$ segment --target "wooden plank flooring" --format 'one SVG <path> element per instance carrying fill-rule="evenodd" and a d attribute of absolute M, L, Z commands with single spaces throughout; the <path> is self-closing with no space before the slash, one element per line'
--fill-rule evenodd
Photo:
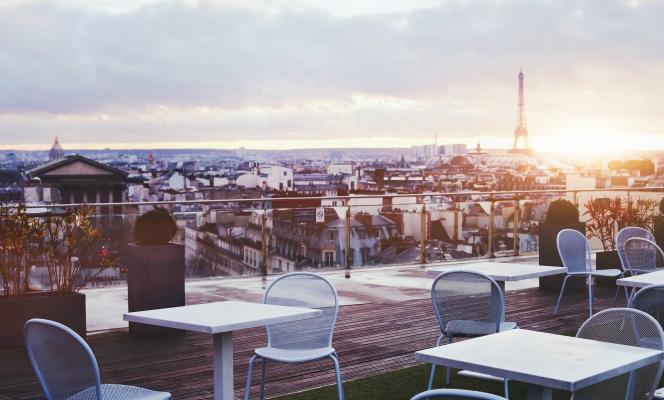
<path fill-rule="evenodd" d="M 106 383 L 121 383 L 172 392 L 174 399 L 212 399 L 212 349 L 211 336 L 189 333 L 150 338 L 131 337 L 125 329 L 92 335 L 88 339 L 101 367 L 102 381 Z M 414 352 L 434 345 L 439 332 L 429 299 L 402 302 L 345 306 L 341 308 L 333 343 L 339 354 L 344 380 L 352 380 L 415 365 Z M 566 294 L 560 316 L 555 318 L 552 314 L 557 293 L 528 289 L 508 293 L 506 297 L 507 319 L 518 323 L 521 328 L 558 333 L 576 330 L 588 316 L 587 297 L 583 292 Z M 297 365 L 268 365 L 266 396 L 271 397 L 335 383 L 332 364 L 330 360 Z M 0 400 L 43 398 L 23 349 L 0 350 Z M 253 329 L 235 333 L 235 376 L 236 394 L 241 397 L 246 377 L 247 362 L 254 348 L 265 345 L 264 329 Z M 614 290 L 599 289 L 595 305 L 596 311 L 612 307 Z M 624 306 L 625 298 L 620 296 L 618 306 Z"/>

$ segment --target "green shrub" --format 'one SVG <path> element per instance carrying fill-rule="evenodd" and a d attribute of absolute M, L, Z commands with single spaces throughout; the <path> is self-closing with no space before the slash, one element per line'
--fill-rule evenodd
<path fill-rule="evenodd" d="M 562 199 L 558 199 L 551 202 L 548 209 L 546 217 L 546 222 L 565 223 L 573 223 L 579 221 L 579 212 L 577 208 L 574 204 L 567 200 Z"/>
<path fill-rule="evenodd" d="M 161 208 L 157 208 L 138 217 L 134 227 L 134 236 L 135 240 L 138 245 L 161 245 L 166 244 L 174 237 L 177 232 L 177 226 L 174 219 L 170 214 L 168 210 Z"/>

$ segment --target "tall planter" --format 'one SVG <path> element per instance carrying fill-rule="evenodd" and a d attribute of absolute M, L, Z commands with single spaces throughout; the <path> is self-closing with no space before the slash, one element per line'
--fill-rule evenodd
<path fill-rule="evenodd" d="M 661 215 L 654 218 L 654 234 L 656 242 L 659 247 L 664 249 L 664 215 Z"/>
<path fill-rule="evenodd" d="M 621 270 L 622 268 L 620 258 L 617 251 L 613 250 L 614 251 L 602 251 L 595 254 L 596 259 L 595 262 L 595 266 L 597 270 L 610 269 L 616 269 Z M 595 281 L 598 285 L 610 287 L 615 287 L 616 283 L 616 278 L 606 277 L 597 277 Z"/>
<path fill-rule="evenodd" d="M 140 245 L 132 244 L 128 245 L 128 306 L 129 312 L 141 311 L 182 306 L 185 306 L 185 296 L 184 279 L 185 275 L 184 246 L 180 244 L 170 243 L 161 245 Z M 156 327 L 130 322 L 129 329 L 132 334 L 151 335 L 172 332 L 172 329 Z"/>
<path fill-rule="evenodd" d="M 86 308 L 85 295 L 80 293 L 46 292 L 35 292 L 9 296 L 0 296 L 0 348 L 19 347 L 24 345 L 23 327 L 27 321 L 33 318 L 41 318 L 56 321 L 69 327 L 82 337 L 86 338 Z"/>
<path fill-rule="evenodd" d="M 539 226 L 539 264 L 546 266 L 563 266 L 557 247 L 557 236 L 559 232 L 565 229 L 573 229 L 578 231 L 585 235 L 585 222 L 579 222 L 558 223 L 554 222 L 542 222 Z M 565 274 L 556 275 L 539 278 L 539 285 L 540 289 L 551 290 L 560 290 Z M 569 279 L 567 283 L 566 290 L 584 289 L 585 282 L 581 279 Z"/>

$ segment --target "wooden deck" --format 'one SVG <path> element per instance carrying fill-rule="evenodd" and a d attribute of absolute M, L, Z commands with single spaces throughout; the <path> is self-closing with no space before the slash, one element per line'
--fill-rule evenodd
<path fill-rule="evenodd" d="M 106 383 L 121 383 L 172 392 L 174 399 L 212 399 L 212 344 L 210 336 L 190 333 L 163 336 L 156 338 L 139 338 L 130 336 L 125 329 L 92 335 L 88 339 L 101 367 L 102 381 Z M 342 306 L 333 343 L 339 354 L 344 380 L 352 380 L 415 365 L 414 351 L 434 346 L 439 330 L 428 299 L 395 303 Z M 508 293 L 506 297 L 507 319 L 516 322 L 523 328 L 556 333 L 568 332 L 577 329 L 587 317 L 587 295 L 568 293 L 564 299 L 560 317 L 552 316 L 556 293 L 528 289 Z M 271 397 L 335 383 L 332 365 L 330 361 L 296 365 L 275 365 L 268 369 L 266 395 Z M 0 350 L 0 400 L 43 398 L 33 372 L 30 367 L 24 349 Z M 247 361 L 255 347 L 263 346 L 265 342 L 264 329 L 254 329 L 235 333 L 235 373 L 236 395 L 242 395 L 245 378 Z M 613 305 L 613 290 L 599 289 L 595 305 L 596 311 Z M 625 298 L 620 296 L 618 306 L 624 306 Z"/>

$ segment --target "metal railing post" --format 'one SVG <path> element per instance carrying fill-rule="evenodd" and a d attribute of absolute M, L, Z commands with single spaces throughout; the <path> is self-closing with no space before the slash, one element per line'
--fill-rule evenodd
<path fill-rule="evenodd" d="M 267 214 L 267 210 L 263 210 L 261 217 L 261 247 L 262 261 L 261 265 L 262 273 L 262 278 L 264 285 L 268 274 L 268 243 Z"/>
<path fill-rule="evenodd" d="M 345 234 L 345 258 L 344 262 L 345 270 L 345 278 L 350 278 L 350 274 L 352 261 L 351 236 L 351 213 L 350 206 L 347 206 L 345 218 L 344 232 Z"/>
<path fill-rule="evenodd" d="M 513 250 L 514 256 L 520 256 L 520 200 L 518 196 L 514 200 L 515 204 L 514 215 L 513 240 Z"/>
<path fill-rule="evenodd" d="M 489 224 L 488 229 L 488 242 L 489 258 L 495 258 L 494 250 L 493 245 L 494 227 L 495 209 L 495 202 L 492 196 L 489 198 L 490 202 Z"/>
<path fill-rule="evenodd" d="M 421 264 L 426 264 L 427 262 L 426 246 L 427 242 L 427 214 L 426 205 L 423 200 L 422 206 L 421 217 L 421 241 L 420 258 Z"/>
<path fill-rule="evenodd" d="M 573 193 L 573 197 L 574 205 L 578 208 L 579 206 L 578 193 L 579 192 L 575 191 Z"/>

